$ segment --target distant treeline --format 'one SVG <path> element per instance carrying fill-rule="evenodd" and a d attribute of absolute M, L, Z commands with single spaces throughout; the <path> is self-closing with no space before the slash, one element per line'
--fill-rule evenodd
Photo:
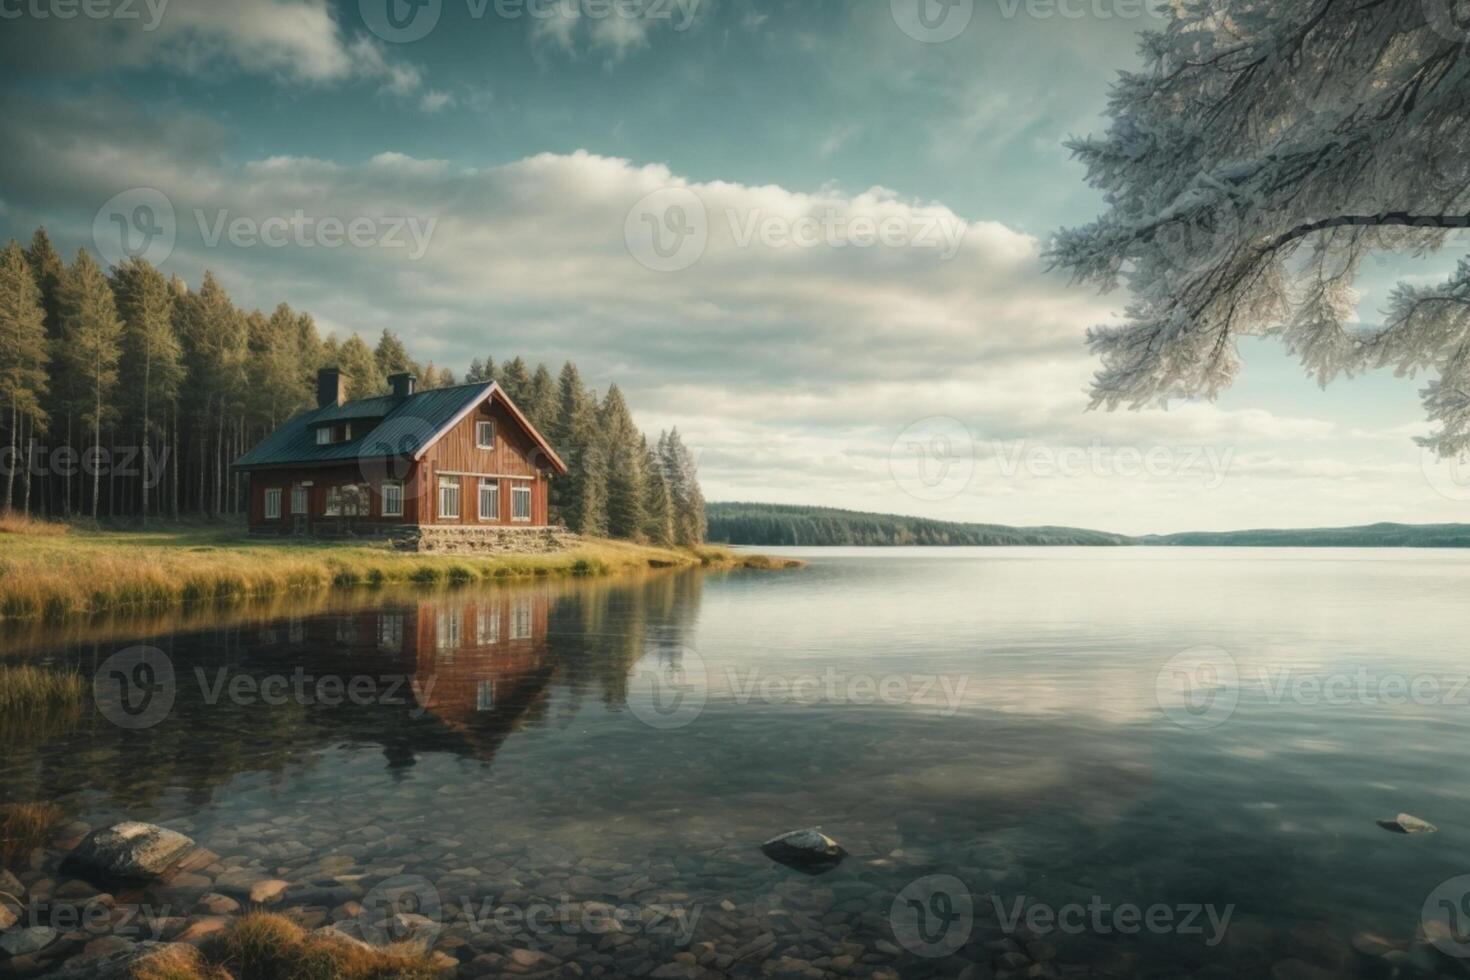
<path fill-rule="evenodd" d="M 936 521 L 920 518 L 817 507 L 748 503 L 708 503 L 709 540 L 720 543 L 760 546 L 1019 546 L 1066 546 L 1367 547 L 1470 548 L 1470 524 L 1409 525 L 1386 523 L 1355 527 L 1303 529 L 1266 529 L 1225 532 L 1187 532 L 1165 535 L 1132 536 L 1066 527 L 1028 527 Z"/>
<path fill-rule="evenodd" d="M 246 504 L 246 476 L 230 471 L 231 461 L 290 417 L 315 405 L 315 374 L 323 366 L 340 367 L 351 399 L 386 393 L 388 375 L 410 371 L 426 389 L 458 383 L 452 370 L 413 360 L 399 336 L 385 329 L 374 348 L 357 335 L 322 338 L 311 316 L 282 303 L 269 313 L 238 309 L 210 272 L 195 290 L 138 258 L 105 271 L 85 248 L 67 266 L 42 227 L 27 248 L 12 239 L 0 254 L 0 510 L 55 517 L 127 517 L 241 514 Z M 570 361 L 555 376 L 542 364 L 532 369 L 518 357 L 498 365 L 488 358 L 471 362 L 465 382 L 496 380 L 550 441 L 572 471 L 551 484 L 552 517 L 580 532 L 668 544 L 696 544 L 704 539 L 704 504 L 692 456 L 674 430 L 650 444 L 636 425 L 616 384 L 601 394 L 586 386 Z"/>
<path fill-rule="evenodd" d="M 1125 535 L 1063 527 L 1022 528 L 999 525 L 947 522 L 896 515 L 856 512 L 831 508 L 747 503 L 712 503 L 707 506 L 710 541 L 739 545 L 880 546 L 1116 545 L 1132 543 Z"/>

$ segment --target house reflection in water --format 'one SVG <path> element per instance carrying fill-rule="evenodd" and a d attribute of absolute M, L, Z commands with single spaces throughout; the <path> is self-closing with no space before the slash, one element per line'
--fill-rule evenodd
<path fill-rule="evenodd" d="M 268 660 L 276 671 L 305 671 L 309 690 L 321 677 L 340 677 L 347 692 L 355 681 L 368 697 L 347 695 L 347 706 L 329 709 L 348 726 L 337 734 L 381 742 L 394 768 L 412 765 L 417 750 L 454 750 L 489 762 L 503 740 L 517 728 L 541 720 L 558 667 L 547 642 L 551 597 L 545 593 L 513 591 L 469 598 L 437 598 L 394 604 L 373 610 L 286 620 L 261 628 L 247 655 L 254 673 Z"/>

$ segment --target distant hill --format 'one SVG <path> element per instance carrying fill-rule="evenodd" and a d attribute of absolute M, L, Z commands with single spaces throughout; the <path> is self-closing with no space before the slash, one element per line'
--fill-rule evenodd
<path fill-rule="evenodd" d="M 1006 546 L 1067 546 L 1410 547 L 1470 548 L 1470 524 L 1413 525 L 1384 523 L 1356 527 L 1301 529 L 1266 529 L 1220 532 L 1187 532 L 1165 535 L 1130 536 L 1101 531 L 1057 526 L 1026 527 L 941 521 L 898 515 L 857 512 L 834 508 L 754 503 L 713 503 L 707 504 L 710 542 L 762 546 Z"/>
<path fill-rule="evenodd" d="M 1053 545 L 1114 546 L 1132 544 L 1133 540 L 1123 535 L 1064 527 L 1028 527 L 948 522 L 895 515 L 856 512 L 831 508 L 749 503 L 707 503 L 708 541 L 727 544 L 885 546 L 916 545 L 951 546 Z"/>

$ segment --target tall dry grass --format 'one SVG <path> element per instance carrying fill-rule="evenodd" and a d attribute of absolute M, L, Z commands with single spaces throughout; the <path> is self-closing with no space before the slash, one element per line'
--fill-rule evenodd
<path fill-rule="evenodd" d="M 59 807 L 48 802 L 0 805 L 0 868 L 16 867 L 19 861 L 48 840 L 54 827 L 61 821 L 63 814 Z"/>
<path fill-rule="evenodd" d="M 566 576 L 602 575 L 637 569 L 750 564 L 755 558 L 721 549 L 675 550 L 648 547 L 628 542 L 590 539 L 560 553 L 528 555 L 446 555 L 399 553 L 386 547 L 329 542 L 296 543 L 251 540 L 240 530 L 203 527 L 175 527 L 161 530 L 113 531 L 74 529 L 64 535 L 18 533 L 6 536 L 0 554 L 0 619 L 62 619 L 105 612 L 153 611 L 183 602 L 208 602 L 227 605 L 268 595 L 394 584 L 437 584 Z"/>
<path fill-rule="evenodd" d="M 0 666 L 0 738 L 7 744 L 46 738 L 72 727 L 80 720 L 86 696 L 86 684 L 80 674 L 73 671 L 60 671 L 29 664 Z"/>

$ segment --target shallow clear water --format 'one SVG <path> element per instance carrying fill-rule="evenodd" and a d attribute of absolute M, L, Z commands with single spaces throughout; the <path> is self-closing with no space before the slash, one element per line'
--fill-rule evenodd
<path fill-rule="evenodd" d="M 0 761 L 3 801 L 52 800 L 91 826 L 127 817 L 182 829 L 231 866 L 293 882 L 284 905 L 331 908 L 400 875 L 430 882 L 437 941 L 472 975 L 549 969 L 515 950 L 535 950 L 607 975 L 953 975 L 976 963 L 974 975 L 1324 976 L 1467 975 L 1455 947 L 1470 919 L 1470 886 L 1440 885 L 1470 871 L 1470 688 L 1465 647 L 1470 556 L 1461 552 L 1041 549 L 789 550 L 812 561 L 803 572 L 666 575 L 637 581 L 369 597 L 325 613 L 234 617 L 227 624 L 147 637 L 116 629 L 24 655 L 102 675 L 103 705 L 70 730 L 37 737 Z M 817 825 L 849 852 L 836 870 L 808 877 L 760 854 L 763 839 Z M 137 645 L 158 650 L 174 673 L 171 706 L 143 702 L 136 685 L 165 686 L 116 653 Z M 1393 835 L 1374 822 L 1405 811 L 1438 825 L 1436 835 Z M 1422 942 L 1425 903 L 1450 927 L 1438 950 Z M 613 939 L 577 903 L 591 900 L 624 920 Z M 1381 935 L 1388 958 L 1356 952 L 1349 943 L 1364 931 Z M 1153 911 L 1153 921 L 1130 925 L 1122 903 Z M 163 887 L 133 900 L 189 900 Z"/>

